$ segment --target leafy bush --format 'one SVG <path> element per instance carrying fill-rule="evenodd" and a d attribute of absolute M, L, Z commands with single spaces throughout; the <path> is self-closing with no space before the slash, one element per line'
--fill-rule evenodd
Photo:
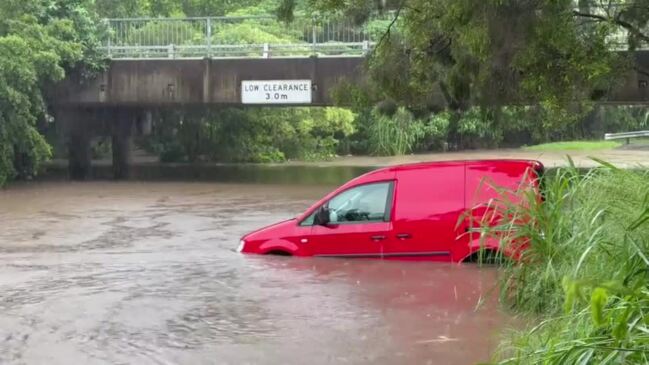
<path fill-rule="evenodd" d="M 412 152 L 417 142 L 424 135 L 422 122 L 414 119 L 413 114 L 403 107 L 401 107 L 391 116 L 383 114 L 377 109 L 373 109 L 372 114 L 373 122 L 369 129 L 369 145 L 371 153 L 377 155 L 401 155 Z"/>
<path fill-rule="evenodd" d="M 205 113 L 186 114 L 169 112 L 162 114 L 154 129 L 154 135 L 143 140 L 142 144 L 147 150 L 160 156 L 161 161 L 167 162 L 187 160 L 191 162 L 200 160 L 207 161 L 250 162 L 279 162 L 291 159 L 316 160 L 330 158 L 336 155 L 340 140 L 345 139 L 355 131 L 353 124 L 355 116 L 351 111 L 339 108 L 251 108 L 247 109 L 229 108 Z"/>
<path fill-rule="evenodd" d="M 160 161 L 166 163 L 170 163 L 183 162 L 186 158 L 186 154 L 182 144 L 175 142 L 171 142 L 160 149 L 159 153 L 159 157 Z"/>
<path fill-rule="evenodd" d="M 150 22 L 139 28 L 130 28 L 125 41 L 130 45 L 152 46 L 169 44 L 184 45 L 200 42 L 204 42 L 204 30 L 201 29 L 198 23 L 192 24 L 191 22 L 164 21 Z"/>
<path fill-rule="evenodd" d="M 273 43 L 277 44 L 290 43 L 296 43 L 296 38 L 301 35 L 284 31 L 275 23 L 266 27 L 261 24 L 250 21 L 240 22 L 241 23 L 225 24 L 216 26 L 213 37 L 215 42 L 222 44 L 252 44 Z"/>
<path fill-rule="evenodd" d="M 482 110 L 479 108 L 470 108 L 467 112 L 463 113 L 458 122 L 458 126 L 457 130 L 461 137 L 463 148 L 476 148 L 497 147 L 502 139 L 502 129 L 497 128 L 494 115 L 487 110 Z"/>
<path fill-rule="evenodd" d="M 104 137 L 106 138 L 98 138 L 91 142 L 91 155 L 93 159 L 99 159 L 108 158 L 112 156 L 112 144 L 110 138 Z"/>
<path fill-rule="evenodd" d="M 249 157 L 247 162 L 262 163 L 282 162 L 286 160 L 284 153 L 275 147 L 271 146 L 253 146 L 249 152 Z"/>
<path fill-rule="evenodd" d="M 423 150 L 437 150 L 446 149 L 445 145 L 447 141 L 449 127 L 451 114 L 447 112 L 440 112 L 442 113 L 431 114 L 431 115 L 426 122 L 423 137 L 423 143 L 421 145 Z"/>

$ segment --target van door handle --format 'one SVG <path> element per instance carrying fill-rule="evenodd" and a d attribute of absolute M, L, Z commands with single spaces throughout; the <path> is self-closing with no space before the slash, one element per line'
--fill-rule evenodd
<path fill-rule="evenodd" d="M 396 237 L 401 240 L 409 239 L 412 238 L 411 234 L 407 233 L 399 233 L 401 234 L 397 234 Z"/>
<path fill-rule="evenodd" d="M 370 237 L 371 239 L 371 240 L 375 241 L 379 241 L 387 239 L 386 238 L 386 236 L 382 235 L 375 235 Z"/>

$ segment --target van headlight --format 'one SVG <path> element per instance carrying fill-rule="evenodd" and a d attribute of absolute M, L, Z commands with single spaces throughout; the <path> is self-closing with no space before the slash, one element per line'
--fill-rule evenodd
<path fill-rule="evenodd" d="M 237 248 L 237 252 L 241 253 L 243 250 L 245 246 L 245 242 L 244 240 L 240 240 L 240 242 Z"/>

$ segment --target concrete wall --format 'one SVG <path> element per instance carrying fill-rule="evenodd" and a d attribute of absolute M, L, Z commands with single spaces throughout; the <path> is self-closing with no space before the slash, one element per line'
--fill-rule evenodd
<path fill-rule="evenodd" d="M 332 105 L 330 90 L 342 79 L 354 81 L 363 76 L 362 68 L 363 58 L 353 57 L 342 57 L 338 58 L 294 58 L 272 59 L 156 60 L 113 60 L 106 71 L 93 80 L 81 82 L 78 77 L 72 75 L 53 90 L 50 99 L 56 106 L 131 106 L 146 107 L 192 105 L 190 104 L 216 105 L 220 104 L 231 105 L 241 103 L 240 89 L 242 80 L 308 79 L 312 80 L 313 89 L 313 101 L 311 105 Z"/>

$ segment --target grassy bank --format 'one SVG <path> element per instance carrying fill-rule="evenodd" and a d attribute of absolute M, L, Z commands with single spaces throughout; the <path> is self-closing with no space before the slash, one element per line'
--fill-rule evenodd
<path fill-rule="evenodd" d="M 522 206 L 500 202 L 501 213 L 510 219 L 499 226 L 489 229 L 489 234 L 501 235 L 503 245 L 510 245 L 525 236 L 531 239 L 530 249 L 525 252 L 522 262 L 506 264 L 501 283 L 501 294 L 504 302 L 518 313 L 529 314 L 543 320 L 536 327 L 516 334 L 503 343 L 499 362 L 505 364 L 649 364 L 649 283 L 649 174 L 645 171 L 627 171 L 607 165 L 584 174 L 572 168 L 562 168 L 545 181 L 546 202 L 538 203 L 530 193 L 526 195 L 527 204 Z"/>
<path fill-rule="evenodd" d="M 576 151 L 594 151 L 599 150 L 612 149 L 620 146 L 622 143 L 615 141 L 566 141 L 564 142 L 558 142 L 546 143 L 530 146 L 523 147 L 524 150 L 531 151 L 547 152 Z"/>

